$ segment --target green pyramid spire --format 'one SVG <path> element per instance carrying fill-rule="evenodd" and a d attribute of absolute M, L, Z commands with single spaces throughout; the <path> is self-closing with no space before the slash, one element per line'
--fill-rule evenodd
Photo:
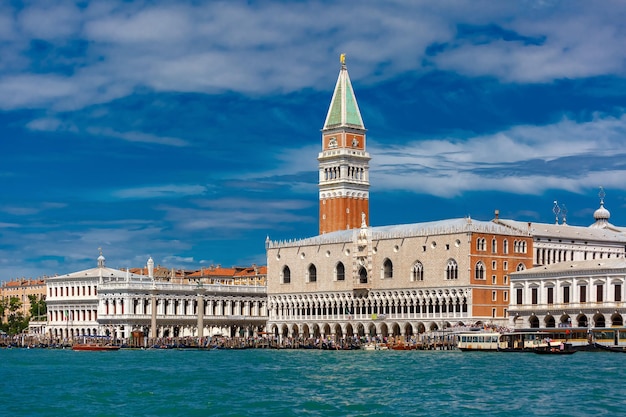
<path fill-rule="evenodd" d="M 324 129 L 329 129 L 339 127 L 349 127 L 365 129 L 357 102 L 354 93 L 345 63 L 345 55 L 341 54 L 341 68 L 331 102 L 330 107 L 324 125 Z"/>

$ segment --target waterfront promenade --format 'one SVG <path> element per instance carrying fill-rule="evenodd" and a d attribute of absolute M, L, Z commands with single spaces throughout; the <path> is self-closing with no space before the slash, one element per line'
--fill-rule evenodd
<path fill-rule="evenodd" d="M 82 343 L 114 345 L 127 349 L 309 349 L 332 350 L 355 350 L 371 344 L 389 349 L 404 350 L 450 350 L 456 348 L 454 334 L 444 334 L 440 333 L 424 334 L 407 341 L 400 338 L 361 337 L 343 338 L 336 341 L 330 339 L 316 338 L 280 338 L 268 335 L 253 337 L 229 337 L 217 336 L 202 338 L 192 337 L 170 338 L 144 338 L 140 340 L 126 339 L 119 340 L 108 338 L 81 338 L 74 340 L 48 338 L 48 337 L 25 336 L 1 337 L 0 342 L 0 348 L 41 348 L 60 349 L 69 348 L 76 343 Z"/>

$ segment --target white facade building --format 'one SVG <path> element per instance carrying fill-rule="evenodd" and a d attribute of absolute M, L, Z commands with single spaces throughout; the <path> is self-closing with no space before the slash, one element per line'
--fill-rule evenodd
<path fill-rule="evenodd" d="M 626 297 L 626 259 L 604 259 L 581 261 L 569 261 L 537 267 L 511 274 L 511 303 L 509 310 L 512 325 L 517 328 L 547 328 L 568 326 L 579 327 L 597 327 L 624 326 L 623 317 L 626 312 L 626 305 L 623 301 Z"/>
<path fill-rule="evenodd" d="M 48 322 L 46 328 L 46 334 L 52 338 L 71 339 L 82 336 L 93 336 L 100 335 L 98 319 L 98 286 L 106 280 L 112 278 L 126 278 L 128 274 L 123 271 L 105 267 L 105 257 L 100 254 L 96 268 L 89 269 L 59 276 L 48 277 L 46 281 L 47 293 L 47 308 Z"/>
<path fill-rule="evenodd" d="M 48 278 L 47 290 L 48 321 L 45 334 L 53 339 L 65 339 L 70 340 L 85 336 L 109 336 L 119 339 L 128 339 L 136 332 L 146 338 L 175 337 L 204 337 L 218 334 L 226 336 L 251 336 L 264 329 L 267 318 L 267 294 L 265 285 L 235 285 L 197 282 L 175 283 L 165 279 L 154 279 L 154 263 L 150 257 L 146 268 L 148 276 L 106 267 L 104 255 L 100 254 L 96 268 Z"/>

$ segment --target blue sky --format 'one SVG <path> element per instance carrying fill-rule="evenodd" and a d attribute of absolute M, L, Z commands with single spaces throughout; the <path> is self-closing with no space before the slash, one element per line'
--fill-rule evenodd
<path fill-rule="evenodd" d="M 626 225 L 626 47 L 626 3 L 621 1 L 366 1 L 105 1 L 15 1 L 0 2 L 0 280 L 67 273 L 95 266 L 100 246 L 109 266 L 123 268 L 144 266 L 148 256 L 166 267 L 193 269 L 215 264 L 224 266 L 266 264 L 264 241 L 308 237 L 318 233 L 317 154 L 322 143 L 320 134 L 340 67 L 339 56 L 343 52 L 368 134 L 370 162 L 370 223 L 374 226 L 469 216 L 488 221 L 499 208 L 501 217 L 534 222 L 554 222 L 553 201 L 566 206 L 568 224 L 588 226 L 599 204 L 598 187 L 604 186 L 612 224 Z"/>

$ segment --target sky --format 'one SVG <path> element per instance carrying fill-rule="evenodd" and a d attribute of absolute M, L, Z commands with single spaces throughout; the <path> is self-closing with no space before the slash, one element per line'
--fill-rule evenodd
<path fill-rule="evenodd" d="M 266 265 L 265 241 L 312 237 L 318 234 L 318 154 L 321 149 L 321 131 L 340 68 L 339 55 L 343 53 L 367 131 L 367 148 L 370 155 L 370 225 L 377 226 L 466 217 L 491 221 L 497 208 L 502 219 L 555 223 L 553 207 L 556 200 L 569 225 L 589 226 L 600 203 L 599 187 L 604 187 L 611 224 L 626 226 L 626 2 L 613 0 L 598 2 L 570 0 L 310 1 L 24 1 L 0 1 L 0 281 L 68 273 L 95 267 L 100 248 L 111 268 L 142 267 L 151 256 L 157 265 L 191 270 L 212 265 L 233 266 Z"/>

